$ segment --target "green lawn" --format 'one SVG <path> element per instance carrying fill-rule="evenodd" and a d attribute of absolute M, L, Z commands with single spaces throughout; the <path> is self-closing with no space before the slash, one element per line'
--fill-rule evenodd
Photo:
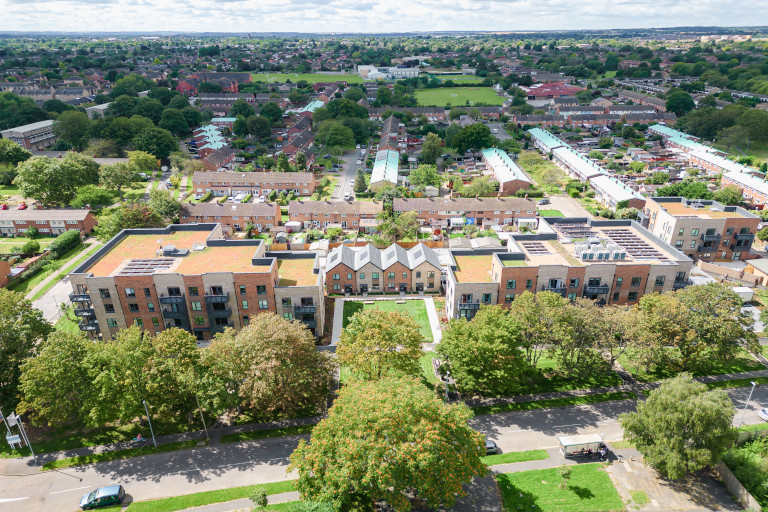
<path fill-rule="evenodd" d="M 30 300 L 36 300 L 43 296 L 46 293 L 62 279 L 84 261 L 99 249 L 103 245 L 100 243 L 95 243 L 86 253 L 80 253 L 78 258 L 62 269 L 56 278 L 52 280 L 34 295 Z"/>
<path fill-rule="evenodd" d="M 296 73 L 252 73 L 251 75 L 253 82 L 271 82 L 284 83 L 289 79 L 293 84 L 303 80 L 312 84 L 322 82 L 345 81 L 348 83 L 363 83 L 363 79 L 358 74 L 344 74 L 342 73 L 334 74 Z"/>
<path fill-rule="evenodd" d="M 307 434 L 311 433 L 315 425 L 298 425 L 281 428 L 262 430 L 242 432 L 243 433 L 229 434 L 222 436 L 221 443 L 226 443 L 237 442 L 260 439 L 293 435 Z"/>
<path fill-rule="evenodd" d="M 32 239 L 18 235 L 17 237 L 6 237 L 0 238 L 0 254 L 10 254 L 13 247 L 20 247 Z M 41 252 L 43 250 L 55 240 L 55 237 L 42 237 L 35 240 L 40 243 Z"/>
<path fill-rule="evenodd" d="M 482 461 L 489 466 L 501 464 L 514 463 L 538 460 L 543 460 L 549 458 L 547 451 L 543 449 L 534 450 L 519 452 L 513 452 L 486 456 L 482 458 Z"/>
<path fill-rule="evenodd" d="M 699 360 L 704 361 L 711 361 L 710 365 L 698 369 L 692 372 L 693 376 L 721 375 L 723 374 L 744 372 L 765 369 L 763 365 L 744 351 L 740 355 L 730 361 L 720 362 L 714 361 L 710 359 L 705 355 Z M 644 368 L 640 368 L 636 378 L 640 382 L 654 382 L 673 377 L 683 370 L 663 367 L 656 367 L 647 372 Z M 636 369 L 627 354 L 623 354 L 617 361 L 634 377 Z"/>
<path fill-rule="evenodd" d="M 561 211 L 557 210 L 539 210 L 538 212 L 540 217 L 565 217 L 565 216 Z"/>
<path fill-rule="evenodd" d="M 432 360 L 435 356 L 435 352 L 426 352 L 420 357 L 419 361 L 422 372 L 422 382 L 433 389 L 437 386 L 440 381 L 435 375 L 432 364 Z M 351 380 L 352 376 L 351 369 L 347 366 L 340 366 L 339 382 L 344 385 Z"/>
<path fill-rule="evenodd" d="M 551 193 L 557 193 L 562 191 L 569 180 L 565 173 L 556 165 L 536 151 L 535 150 L 521 152 L 517 160 L 517 164 L 541 187 Z M 546 186 L 543 181 L 542 177 L 547 170 L 552 170 L 553 174 L 558 176 L 557 181 L 560 186 Z"/>
<path fill-rule="evenodd" d="M 25 280 L 16 282 L 8 287 L 11 290 L 24 294 L 33 289 L 48 277 L 59 270 L 53 266 L 47 268 L 45 263 L 33 276 Z M 63 265 L 80 254 L 83 250 L 85 246 L 81 244 L 65 253 L 61 258 L 55 260 Z"/>
<path fill-rule="evenodd" d="M 344 315 L 342 327 L 346 327 L 351 319 L 352 315 L 361 310 L 375 308 L 387 312 L 398 311 L 398 312 L 411 315 L 417 324 L 421 326 L 420 331 L 426 342 L 432 342 L 433 338 L 425 305 L 423 300 L 408 300 L 403 304 L 397 304 L 395 299 L 391 300 L 381 300 L 373 301 L 373 304 L 365 304 L 361 301 L 345 301 L 344 306 Z"/>
<path fill-rule="evenodd" d="M 188 440 L 160 445 L 155 449 L 151 443 L 143 446 L 134 448 L 104 452 L 85 456 L 79 456 L 51 461 L 47 463 L 43 466 L 43 470 L 61 469 L 76 466 L 86 465 L 104 462 L 141 456 L 156 453 L 175 451 L 192 448 L 199 442 L 196 440 Z"/>
<path fill-rule="evenodd" d="M 591 512 L 624 510 L 625 506 L 602 464 L 583 464 L 570 466 L 573 470 L 567 489 L 560 488 L 561 479 L 557 468 L 502 474 L 496 476 L 506 511 L 519 510 L 549 512 Z"/>
<path fill-rule="evenodd" d="M 622 381 L 619 375 L 611 371 L 596 371 L 589 375 L 577 376 L 569 376 L 559 373 L 557 367 L 557 361 L 545 354 L 537 361 L 537 374 L 533 377 L 532 382 L 525 384 L 520 394 L 526 394 L 596 388 L 621 385 Z"/>
<path fill-rule="evenodd" d="M 16 185 L 0 185 L 0 195 L 18 195 L 19 193 L 19 187 Z"/>
<path fill-rule="evenodd" d="M 613 78 L 616 76 L 617 72 L 618 71 L 613 70 L 611 71 L 606 71 L 604 74 L 604 78 L 608 79 L 609 78 Z"/>
<path fill-rule="evenodd" d="M 63 316 L 54 324 L 54 328 L 57 330 L 76 333 L 80 331 L 78 324 L 79 322 L 73 311 L 70 308 L 65 316 Z"/>
<path fill-rule="evenodd" d="M 758 142 L 752 141 L 747 149 L 747 144 L 739 147 L 742 152 L 750 156 L 753 156 L 762 161 L 768 161 L 768 143 L 764 142 Z M 738 156 L 744 156 L 734 146 L 730 146 L 729 155 Z M 714 143 L 714 147 L 722 151 L 726 151 L 727 145 L 718 143 Z M 0 193 L 2 193 L 1 189 Z"/>
<path fill-rule="evenodd" d="M 505 98 L 497 95 L 495 90 L 491 87 L 458 87 L 456 88 L 447 88 L 425 89 L 417 90 L 415 93 L 419 106 L 463 106 L 472 105 L 478 102 L 491 105 L 503 105 Z"/>
<path fill-rule="evenodd" d="M 617 400 L 631 399 L 636 396 L 629 392 L 614 392 L 607 393 L 543 400 L 529 402 L 498 404 L 499 405 L 481 406 L 470 408 L 475 415 L 493 414 L 516 411 L 569 406 L 603 402 Z"/>

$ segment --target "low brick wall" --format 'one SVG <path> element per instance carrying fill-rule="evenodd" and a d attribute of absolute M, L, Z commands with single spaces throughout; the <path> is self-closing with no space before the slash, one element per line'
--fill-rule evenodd
<path fill-rule="evenodd" d="M 745 510 L 762 510 L 761 506 L 758 502 L 741 483 L 723 462 L 719 461 L 714 467 L 715 471 L 722 480 L 729 491 L 737 500 Z"/>

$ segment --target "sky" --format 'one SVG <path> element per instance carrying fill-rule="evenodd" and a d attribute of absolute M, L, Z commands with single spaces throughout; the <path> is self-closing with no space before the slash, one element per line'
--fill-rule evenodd
<path fill-rule="evenodd" d="M 692 26 L 747 26 L 768 22 L 768 18 L 756 19 L 756 13 L 765 14 L 768 0 L 583 0 L 246 0 L 189 0 L 182 2 L 170 0 L 0 0 L 0 31 L 116 32 L 121 31 L 149 32 L 158 31 L 203 32 L 299 32 L 320 33 L 339 32 L 372 33 L 457 30 L 462 31 L 490 30 L 495 31 L 562 30 Z"/>

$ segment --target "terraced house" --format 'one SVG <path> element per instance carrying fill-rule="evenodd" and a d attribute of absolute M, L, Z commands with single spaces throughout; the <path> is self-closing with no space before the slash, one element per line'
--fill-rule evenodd
<path fill-rule="evenodd" d="M 193 174 L 193 188 L 196 193 L 205 193 L 209 192 L 218 197 L 235 195 L 240 192 L 249 193 L 256 196 L 269 194 L 272 190 L 288 192 L 292 191 L 299 195 L 312 195 L 318 186 L 313 173 L 307 172 L 205 172 L 198 171 Z"/>
<path fill-rule="evenodd" d="M 266 252 L 261 240 L 225 240 L 220 223 L 175 225 L 159 228 L 124 230 L 68 275 L 74 292 L 69 296 L 75 306 L 75 313 L 81 320 L 80 329 L 94 336 L 109 340 L 121 329 L 134 326 L 156 333 L 165 329 L 177 327 L 191 332 L 201 341 L 211 340 L 212 336 L 228 327 L 238 329 L 248 324 L 252 316 L 271 311 L 288 319 L 300 320 L 316 335 L 321 334 L 324 326 L 324 297 L 322 279 L 315 254 L 307 252 L 279 253 Z"/>
<path fill-rule="evenodd" d="M 34 210 L 29 209 L 25 210 L 0 210 L 0 236 L 6 237 L 11 236 L 23 235 L 33 226 L 44 236 L 57 236 L 69 230 L 78 230 L 83 235 L 91 234 L 97 223 L 96 218 L 90 210 L 80 209 L 52 209 Z"/>
<path fill-rule="evenodd" d="M 288 208 L 289 220 L 301 222 L 304 229 L 324 229 L 332 226 L 336 226 L 346 229 L 354 229 L 367 232 L 376 228 L 380 222 L 376 218 L 383 210 L 382 202 L 378 201 L 290 201 Z"/>
<path fill-rule="evenodd" d="M 394 211 L 398 213 L 413 211 L 417 213 L 417 217 L 421 224 L 426 224 L 438 229 L 460 228 L 467 224 L 473 224 L 482 227 L 487 224 L 509 225 L 514 223 L 515 219 L 521 217 L 535 217 L 537 212 L 535 204 L 532 200 L 514 197 L 507 197 L 451 198 L 394 198 L 393 207 Z"/>
<path fill-rule="evenodd" d="M 269 231 L 272 227 L 280 225 L 281 213 L 278 203 L 223 203 L 212 202 L 195 204 L 182 203 L 179 218 L 181 224 L 198 223 L 218 223 L 222 225 L 222 231 L 224 235 L 246 230 L 249 225 L 256 231 Z"/>

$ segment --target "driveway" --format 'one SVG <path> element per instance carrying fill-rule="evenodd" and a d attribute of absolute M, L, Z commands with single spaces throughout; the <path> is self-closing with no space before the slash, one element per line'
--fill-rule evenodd
<path fill-rule="evenodd" d="M 549 209 L 561 211 L 565 217 L 585 217 L 590 220 L 592 216 L 577 200 L 566 195 L 551 195 L 549 197 L 551 204 L 539 207 L 539 209 Z"/>

